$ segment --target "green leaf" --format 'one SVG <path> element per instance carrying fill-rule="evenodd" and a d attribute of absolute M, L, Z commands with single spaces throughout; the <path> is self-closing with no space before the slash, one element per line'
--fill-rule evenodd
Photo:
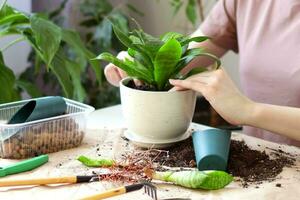
<path fill-rule="evenodd" d="M 79 101 L 79 102 L 83 102 L 85 99 L 87 95 L 86 92 L 81 83 L 81 67 L 76 63 L 66 58 L 65 57 L 66 62 L 66 66 L 71 78 L 73 85 L 74 90 L 73 93 L 73 99 Z"/>
<path fill-rule="evenodd" d="M 67 0 L 63 0 L 57 8 L 49 13 L 49 18 L 51 19 L 61 14 L 61 12 L 65 9 L 66 3 L 69 1 Z"/>
<path fill-rule="evenodd" d="M 0 52 L 0 86 L 1 84 L 0 91 L 0 103 L 4 103 L 13 101 L 18 99 L 18 93 L 16 89 L 15 88 L 15 77 L 13 71 L 6 66 L 3 59 L 2 52 Z"/>
<path fill-rule="evenodd" d="M 217 68 L 221 65 L 221 63 L 218 57 L 217 57 L 212 54 L 206 52 L 204 48 L 192 48 L 194 49 L 189 49 L 180 60 L 176 66 L 176 68 L 172 76 L 173 77 L 177 76 L 178 73 L 185 67 L 195 58 L 198 56 L 204 56 L 209 58 L 215 61 Z"/>
<path fill-rule="evenodd" d="M 125 59 L 125 61 L 120 60 L 111 54 L 106 52 L 99 55 L 95 58 L 94 59 L 107 61 L 108 62 L 112 63 L 118 67 L 126 72 L 128 76 L 140 79 L 145 81 L 148 83 L 153 81 L 152 78 L 152 74 L 149 73 L 146 68 L 137 62 L 133 62 L 127 59 Z"/>
<path fill-rule="evenodd" d="M 154 61 L 154 77 L 157 84 L 159 90 L 163 90 L 170 76 L 173 72 L 175 69 L 176 64 L 177 64 L 180 59 L 181 55 L 181 47 L 179 42 L 175 39 L 171 39 L 163 45 L 158 51 Z"/>
<path fill-rule="evenodd" d="M 153 70 L 153 65 L 151 61 L 149 60 L 147 56 L 146 57 L 141 54 L 141 53 L 130 48 L 129 47 L 127 51 L 129 55 L 144 66 L 150 71 L 148 72 L 152 74 Z"/>
<path fill-rule="evenodd" d="M 195 0 L 189 0 L 187 5 L 186 8 L 186 14 L 190 22 L 194 25 L 196 24 L 197 15 L 196 12 L 196 4 Z"/>
<path fill-rule="evenodd" d="M 87 49 L 80 38 L 79 34 L 76 32 L 71 30 L 63 29 L 62 32 L 62 40 L 75 49 L 79 56 L 81 56 L 88 60 L 96 75 L 97 80 L 101 83 L 100 84 L 102 83 L 102 69 L 99 62 L 96 61 L 91 59 L 97 56 Z"/>
<path fill-rule="evenodd" d="M 111 54 L 106 52 L 103 53 L 99 55 L 95 58 L 92 60 L 102 60 L 112 63 L 123 70 L 130 76 L 134 75 L 134 71 L 121 60 L 117 58 Z"/>
<path fill-rule="evenodd" d="M 28 18 L 23 14 L 19 13 L 15 13 L 17 14 L 12 14 L 4 17 L 0 19 L 0 25 L 3 25 L 9 23 L 11 24 L 16 23 L 24 23 L 28 22 Z"/>
<path fill-rule="evenodd" d="M 172 0 L 170 1 L 171 7 L 172 5 L 174 9 L 173 12 L 173 16 L 176 15 L 182 6 L 183 5 L 183 1 L 179 0 Z"/>
<path fill-rule="evenodd" d="M 165 34 L 161 36 L 161 40 L 164 42 L 165 42 L 173 38 L 176 39 L 178 39 L 184 37 L 182 34 L 175 32 L 169 32 L 165 33 Z"/>
<path fill-rule="evenodd" d="M 6 4 L 7 0 L 2 0 L 1 4 L 0 5 L 0 14 L 4 8 Z"/>
<path fill-rule="evenodd" d="M 73 96 L 73 84 L 68 72 L 66 63 L 63 57 L 58 54 L 56 54 L 52 61 L 51 66 L 51 71 L 54 73 L 63 89 L 64 93 L 67 98 L 72 98 Z"/>
<path fill-rule="evenodd" d="M 41 91 L 36 87 L 37 86 L 28 81 L 23 79 L 20 79 L 16 81 L 16 85 L 25 91 L 33 98 L 41 97 L 42 95 Z"/>
<path fill-rule="evenodd" d="M 185 39 L 180 42 L 181 44 L 181 46 L 187 45 L 191 42 L 197 42 L 199 43 L 207 40 L 211 38 L 210 37 L 204 36 L 197 36 L 199 37 L 194 37 Z"/>
<path fill-rule="evenodd" d="M 18 13 L 17 11 L 8 5 L 6 4 L 6 0 L 1 4 L 0 15 L 0 19 L 1 19 L 12 14 Z"/>
<path fill-rule="evenodd" d="M 182 77 L 182 79 L 185 79 L 189 77 L 197 74 L 202 73 L 209 70 L 206 69 L 208 68 L 198 67 L 196 68 L 195 68 L 188 72 L 187 74 Z"/>
<path fill-rule="evenodd" d="M 148 56 L 151 54 L 148 50 L 151 50 L 149 49 L 145 49 L 145 47 L 142 43 L 143 38 L 139 38 L 139 40 L 138 40 L 136 36 L 134 37 L 131 36 L 131 37 L 128 36 L 120 30 L 117 26 L 113 25 L 113 28 L 114 32 L 119 40 L 127 47 L 132 49 L 138 52 L 142 55 L 144 62 L 148 64 L 148 67 L 153 68 L 151 60 L 152 59 Z M 134 42 L 130 39 L 133 38 L 134 38 Z M 154 46 L 150 46 L 149 44 L 149 48 L 151 48 Z M 137 41 L 141 41 L 139 42 Z"/>
<path fill-rule="evenodd" d="M 50 66 L 50 64 L 55 55 L 59 48 L 61 40 L 62 35 L 61 30 L 62 29 L 50 21 L 47 20 L 37 16 L 38 15 L 33 15 L 30 17 L 30 21 L 33 33 L 33 36 L 38 46 L 42 53 L 42 57 L 47 66 Z"/>
<path fill-rule="evenodd" d="M 196 189 L 214 190 L 223 188 L 227 185 L 231 183 L 233 181 L 233 177 L 229 174 L 225 172 L 221 171 L 216 171 L 212 170 L 210 171 L 180 171 L 176 172 L 170 171 L 160 172 L 156 172 L 152 175 L 153 179 L 165 181 L 174 183 L 181 186 L 189 188 Z"/>
<path fill-rule="evenodd" d="M 98 18 L 99 15 L 107 14 L 107 13 L 111 12 L 113 8 L 111 4 L 106 0 L 83 0 L 85 1 L 81 1 L 80 5 L 80 9 L 81 13 L 85 16 L 92 16 Z"/>
<path fill-rule="evenodd" d="M 112 23 L 112 24 L 120 29 L 120 31 L 121 31 L 126 34 L 130 31 L 128 31 L 129 23 L 127 17 L 121 12 L 118 10 L 113 10 L 112 13 L 111 11 L 107 17 Z"/>
<path fill-rule="evenodd" d="M 77 158 L 78 162 L 79 161 L 83 164 L 88 167 L 110 167 L 114 165 L 115 163 L 116 162 L 112 159 L 108 159 L 104 158 L 94 159 L 84 156 L 82 156 L 82 155 Z"/>
<path fill-rule="evenodd" d="M 121 43 L 125 46 L 129 48 L 132 48 L 132 44 L 133 44 L 132 40 L 124 33 L 115 25 L 113 23 L 113 30 L 115 34 Z"/>
<path fill-rule="evenodd" d="M 96 40 L 97 44 L 99 44 L 102 48 L 103 50 L 107 50 L 111 46 L 112 34 L 112 26 L 110 22 L 106 17 L 105 19 L 103 19 L 101 23 L 96 27 L 94 34 L 93 39 Z"/>
<path fill-rule="evenodd" d="M 146 83 L 152 84 L 154 81 L 153 76 L 152 69 L 150 69 L 145 66 L 136 59 L 133 60 L 135 61 L 132 61 L 127 58 L 126 57 L 124 63 L 136 72 L 133 72 L 137 75 L 131 77 L 135 77 L 141 80 Z"/>
<path fill-rule="evenodd" d="M 163 45 L 164 43 L 160 40 L 159 39 L 152 36 L 143 32 L 144 31 L 138 31 L 141 32 L 137 35 L 139 36 L 141 41 L 143 41 L 143 43 L 141 44 L 137 44 L 137 46 L 144 50 L 147 55 L 151 60 L 152 61 L 154 61 L 156 55 L 158 51 Z"/>

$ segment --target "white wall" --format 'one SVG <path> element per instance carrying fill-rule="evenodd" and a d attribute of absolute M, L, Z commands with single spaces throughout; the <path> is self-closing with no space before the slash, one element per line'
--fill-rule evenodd
<path fill-rule="evenodd" d="M 4 52 L 4 58 L 7 65 L 8 66 L 14 70 L 16 74 L 20 73 L 21 72 L 26 68 L 27 64 L 27 57 L 30 51 L 30 45 L 29 45 L 24 41 L 22 41 L 12 46 L 5 51 Z M 30 12 L 31 10 L 31 0 L 8 0 L 7 3 L 12 6 L 18 9 L 26 12 Z M 1 49 L 5 46 L 11 41 L 16 39 L 20 36 L 7 36 L 9 37 L 1 38 L 0 41 L 0 47 Z"/>

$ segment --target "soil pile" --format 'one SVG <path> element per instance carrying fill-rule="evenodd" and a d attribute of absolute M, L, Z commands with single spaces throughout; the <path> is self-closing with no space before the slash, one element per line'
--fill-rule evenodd
<path fill-rule="evenodd" d="M 268 156 L 265 151 L 262 152 L 257 150 L 251 149 L 246 145 L 244 141 L 240 141 L 232 140 L 231 142 L 229 159 L 228 164 L 228 172 L 234 176 L 242 178 L 241 179 L 243 187 L 247 187 L 249 183 L 254 183 L 259 184 L 263 181 L 273 181 L 277 175 L 282 172 L 283 167 L 290 167 L 295 163 L 295 159 L 289 154 L 279 149 L 277 150 L 271 148 L 271 153 L 272 157 Z M 191 137 L 188 139 L 179 143 L 173 147 L 166 149 L 168 153 L 163 153 L 156 157 L 155 161 L 162 165 L 173 167 L 196 167 L 193 146 Z"/>
<path fill-rule="evenodd" d="M 269 155 L 268 156 L 264 150 L 263 152 L 251 149 L 246 145 L 244 141 L 231 141 L 230 155 L 228 165 L 228 172 L 235 176 L 241 177 L 243 180 L 243 185 L 247 187 L 247 183 L 256 182 L 258 183 L 266 180 L 270 181 L 274 180 L 276 176 L 282 172 L 283 167 L 289 167 L 293 165 L 296 160 L 288 155 L 290 154 L 284 152 L 281 150 L 273 150 L 272 155 L 272 160 Z"/>

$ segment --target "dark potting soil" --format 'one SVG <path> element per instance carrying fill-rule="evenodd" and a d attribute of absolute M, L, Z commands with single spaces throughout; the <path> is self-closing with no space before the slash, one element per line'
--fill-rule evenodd
<path fill-rule="evenodd" d="M 290 156 L 293 156 L 281 150 L 272 149 L 272 158 L 263 151 L 262 152 L 257 150 L 251 149 L 246 145 L 244 141 L 231 140 L 229 160 L 228 161 L 228 167 L 227 171 L 231 174 L 236 177 L 240 177 L 244 187 L 248 187 L 248 183 L 254 183 L 259 184 L 263 181 L 273 181 L 277 175 L 282 172 L 283 167 L 289 167 L 293 165 L 296 160 Z M 196 167 L 193 146 L 191 137 L 188 139 L 176 145 L 167 149 L 168 155 L 165 153 L 156 158 L 155 161 L 162 165 L 173 167 Z"/>
<path fill-rule="evenodd" d="M 127 87 L 129 87 L 133 89 L 141 90 L 146 91 L 156 91 L 156 90 L 155 88 L 150 86 L 151 85 L 135 85 L 134 81 L 132 80 L 128 82 Z"/>

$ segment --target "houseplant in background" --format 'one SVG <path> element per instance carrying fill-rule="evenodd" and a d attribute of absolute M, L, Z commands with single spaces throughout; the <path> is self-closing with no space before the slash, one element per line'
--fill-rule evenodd
<path fill-rule="evenodd" d="M 101 82 L 102 71 L 98 62 L 89 60 L 95 55 L 85 47 L 84 43 L 82 42 L 78 33 L 72 30 L 61 28 L 49 20 L 47 15 L 37 14 L 29 14 L 21 12 L 11 7 L 4 1 L 0 6 L 0 38 L 9 35 L 18 35 L 19 37 L 1 49 L 0 56 L 0 67 L 1 73 L 0 80 L 0 84 L 6 86 L 0 88 L 2 94 L 0 98 L 0 103 L 12 101 L 20 99 L 21 90 L 27 91 L 33 97 L 42 95 L 41 94 L 37 87 L 29 81 L 27 79 L 17 78 L 11 69 L 5 64 L 2 54 L 3 51 L 19 41 L 25 40 L 30 44 L 34 51 L 36 56 L 35 61 L 35 70 L 39 71 L 42 63 L 46 67 L 45 71 L 52 73 L 58 82 L 62 89 L 64 96 L 77 100 L 83 101 L 86 95 L 86 93 L 81 83 L 81 75 L 89 64 L 93 69 L 97 80 Z M 72 50 L 77 57 L 72 57 L 68 55 L 68 51 Z"/>
<path fill-rule="evenodd" d="M 126 137 L 135 142 L 141 146 L 146 146 L 155 144 L 157 146 L 166 146 L 186 138 L 190 135 L 186 132 L 190 124 L 193 115 L 195 104 L 195 92 L 191 91 L 176 91 L 170 92 L 168 91 L 171 87 L 168 81 L 171 78 L 178 78 L 183 79 L 197 73 L 205 71 L 203 68 L 196 68 L 184 75 L 180 74 L 182 69 L 197 56 L 205 56 L 214 60 L 218 68 L 221 64 L 217 57 L 207 52 L 202 48 L 187 49 L 190 42 L 202 42 L 210 38 L 204 36 L 196 37 L 189 37 L 178 33 L 172 32 L 167 33 L 159 38 L 154 37 L 144 32 L 139 26 L 128 34 L 124 33 L 114 24 L 113 29 L 118 38 L 128 49 L 127 51 L 131 58 L 119 59 L 109 53 L 101 53 L 96 59 L 108 61 L 114 64 L 126 72 L 130 78 L 123 79 L 120 84 L 121 98 L 124 116 L 127 122 L 128 130 L 126 133 Z M 142 82 L 142 85 L 137 86 L 132 79 L 137 79 Z"/>
<path fill-rule="evenodd" d="M 134 9 L 133 6 L 120 5 L 115 9 L 110 2 L 106 0 L 92 1 L 94 0 L 80 0 L 77 6 L 82 18 L 76 21 L 76 28 L 84 29 L 84 32 L 72 31 L 76 37 L 78 45 L 82 47 L 82 53 L 79 49 L 67 44 L 63 40 L 60 44 L 65 58 L 73 61 L 79 65 L 76 70 L 78 77 L 71 76 L 70 88 L 74 91 L 70 95 L 65 93 L 64 89 L 62 84 L 57 84 L 57 76 L 40 58 L 34 48 L 28 57 L 29 65 L 25 71 L 18 77 L 15 74 L 16 83 L 20 82 L 25 83 L 26 88 L 20 86 L 15 84 L 15 88 L 18 94 L 13 100 L 20 99 L 20 92 L 25 91 L 32 97 L 36 97 L 46 95 L 63 95 L 81 102 L 83 101 L 98 108 L 119 103 L 119 93 L 117 89 L 109 84 L 105 79 L 99 61 L 92 63 L 98 66 L 96 74 L 88 58 L 80 56 L 89 51 L 89 53 L 103 51 L 117 52 L 124 49 L 121 43 L 117 40 L 112 31 L 111 24 L 106 21 L 106 17 L 112 18 L 115 23 L 119 24 L 123 31 L 128 31 L 128 16 L 125 15 L 126 8 Z M 64 31 L 66 29 L 62 28 L 66 23 L 66 19 L 63 15 L 68 0 L 64 0 L 55 10 L 44 12 L 41 14 L 45 20 Z M 76 91 L 81 91 L 78 96 Z M 65 68 L 66 66 L 61 66 Z"/>
<path fill-rule="evenodd" d="M 62 95 L 79 101 L 83 101 L 94 106 L 94 107 L 99 108 L 119 103 L 119 92 L 106 81 L 101 68 L 97 62 L 92 65 L 88 62 L 89 56 L 85 57 L 81 55 L 85 55 L 88 50 L 92 56 L 92 52 L 98 52 L 109 51 L 114 53 L 124 49 L 124 47 L 117 39 L 107 18 L 108 17 L 114 20 L 125 33 L 129 28 L 128 18 L 129 20 L 128 11 L 133 12 L 141 16 L 144 14 L 132 5 L 121 3 L 114 7 L 109 0 L 101 0 L 97 1 L 89 0 L 81 0 L 78 4 L 80 13 L 83 17 L 77 23 L 76 28 L 84 29 L 85 31 L 80 33 L 72 30 L 73 34 L 73 41 L 78 40 L 78 47 L 66 43 L 63 38 L 59 44 L 60 53 L 65 55 L 61 59 L 67 59 L 73 61 L 71 70 L 75 68 L 76 73 L 71 72 L 68 67 L 71 63 L 67 61 L 63 68 L 65 68 L 58 71 L 52 68 L 50 62 L 46 63 L 34 47 L 28 58 L 29 64 L 28 68 L 19 76 L 15 75 L 7 66 L 5 70 L 8 75 L 10 81 L 6 82 L 9 86 L 1 91 L 7 93 L 0 102 L 7 102 L 21 99 L 21 94 L 24 90 L 31 97 L 39 97 L 45 95 Z M 1 20 L 0 30 L 1 34 L 0 38 L 7 35 L 16 34 L 21 36 L 16 41 L 12 41 L 8 46 L 1 49 L 1 53 L 15 43 L 24 40 L 29 40 L 25 37 L 22 37 L 22 30 L 20 29 L 16 32 L 7 32 L 7 30 L 23 25 L 30 29 L 31 27 L 30 14 L 20 12 L 12 8 L 13 12 L 5 12 L 7 6 L 3 1 L 1 15 L 6 20 Z M 41 17 L 50 24 L 49 30 L 55 29 L 65 31 L 62 27 L 66 23 L 65 18 L 61 15 L 64 11 L 68 0 L 62 0 L 60 5 L 55 10 L 44 12 L 36 16 Z M 177 11 L 184 4 L 181 2 L 171 1 L 171 3 Z M 16 14 L 27 16 L 27 21 L 12 17 Z M 63 71 L 71 76 L 62 81 L 60 73 Z M 192 2 L 189 2 L 186 7 L 187 13 L 192 13 Z M 31 35 L 34 37 L 42 30 L 35 27 L 35 32 Z M 98 71 L 94 73 L 96 64 L 100 67 Z M 84 48 L 81 53 L 79 47 L 80 45 Z M 59 42 L 60 34 L 57 34 L 57 38 Z M 44 27 L 43 31 L 48 30 Z M 3 58 L 3 67 L 5 65 Z M 41 45 L 37 42 L 36 45 Z M 7 21 L 11 17 L 13 18 Z"/>
<path fill-rule="evenodd" d="M 89 0 L 80 0 L 78 6 L 82 18 L 76 22 L 76 28 L 80 27 L 86 31 L 81 32 L 64 28 L 62 27 L 67 23 L 63 13 L 68 0 L 63 0 L 55 10 L 44 12 L 37 14 L 29 14 L 17 10 L 3 2 L 0 13 L 2 18 L 0 21 L 0 38 L 10 35 L 16 35 L 20 36 L 17 40 L 13 41 L 1 49 L 1 53 L 14 44 L 26 39 L 33 48 L 28 57 L 29 66 L 18 76 L 4 63 L 4 59 L 1 59 L 1 72 L 7 74 L 5 79 L 0 76 L 0 83 L 6 83 L 7 87 L 0 89 L 0 91 L 6 95 L 0 97 L 0 103 L 18 100 L 21 99 L 21 93 L 25 91 L 30 97 L 38 97 L 46 95 L 61 95 L 81 102 L 85 102 L 98 108 L 119 103 L 119 91 L 108 83 L 105 79 L 101 65 L 98 61 L 90 61 L 90 58 L 95 57 L 94 52 L 104 51 L 117 52 L 124 49 L 123 45 L 117 40 L 112 30 L 111 24 L 105 18 L 110 17 L 113 21 L 121 27 L 122 31 L 127 32 L 129 27 L 128 16 L 124 14 L 127 8 L 139 12 L 132 5 L 126 4 L 120 4 L 116 9 L 108 0 L 101 0 L 97 1 Z M 55 57 L 50 56 L 46 63 L 47 54 L 47 48 L 52 48 L 52 53 Z M 38 38 L 46 32 L 48 32 L 47 38 Z M 33 19 L 38 19 L 38 23 L 34 23 Z M 54 45 L 44 45 L 48 42 Z M 41 26 L 44 24 L 48 26 Z"/>

